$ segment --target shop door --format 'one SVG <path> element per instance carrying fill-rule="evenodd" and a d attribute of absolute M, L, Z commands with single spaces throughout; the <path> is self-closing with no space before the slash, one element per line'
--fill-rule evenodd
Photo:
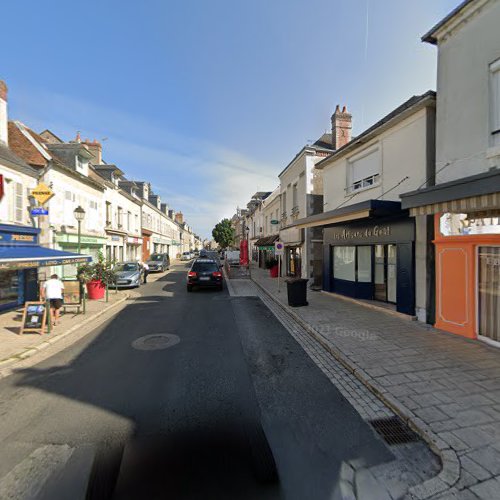
<path fill-rule="evenodd" d="M 374 295 L 375 300 L 386 302 L 396 303 L 397 293 L 397 248 L 395 244 L 389 244 L 387 245 L 375 245 Z"/>
<path fill-rule="evenodd" d="M 478 256 L 479 261 L 478 266 L 479 270 L 478 275 L 478 290 L 479 334 L 482 336 L 500 343 L 500 247 L 495 247 L 479 247 Z"/>

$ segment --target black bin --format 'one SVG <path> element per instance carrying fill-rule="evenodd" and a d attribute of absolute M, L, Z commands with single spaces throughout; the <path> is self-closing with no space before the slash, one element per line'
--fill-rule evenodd
<path fill-rule="evenodd" d="M 308 305 L 307 298 L 307 286 L 308 280 L 300 278 L 294 278 L 286 280 L 287 285 L 288 305 L 292 307 L 299 307 Z"/>

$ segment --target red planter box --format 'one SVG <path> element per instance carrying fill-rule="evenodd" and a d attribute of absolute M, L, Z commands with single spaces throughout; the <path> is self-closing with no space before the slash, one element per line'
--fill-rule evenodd
<path fill-rule="evenodd" d="M 86 284 L 87 288 L 88 298 L 92 300 L 96 300 L 101 299 L 104 297 L 105 291 L 105 284 L 100 281 L 91 281 Z"/>
<path fill-rule="evenodd" d="M 280 266 L 276 265 L 269 269 L 270 273 L 270 275 L 272 278 L 276 278 L 278 277 L 279 267 Z"/>

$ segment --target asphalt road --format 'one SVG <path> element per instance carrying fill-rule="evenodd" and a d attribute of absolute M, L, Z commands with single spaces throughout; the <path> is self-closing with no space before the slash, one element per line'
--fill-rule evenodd
<path fill-rule="evenodd" d="M 0 381 L 0 498 L 73 499 L 86 498 L 147 499 L 331 499 L 342 461 L 363 458 L 369 465 L 391 460 L 391 453 L 257 297 L 230 297 L 228 293 L 206 290 L 187 294 L 185 284 L 186 265 L 181 265 L 157 281 L 141 288 L 141 297 L 108 322 L 77 343 L 28 370 L 24 370 Z M 272 455 L 279 479 L 272 480 Z"/>

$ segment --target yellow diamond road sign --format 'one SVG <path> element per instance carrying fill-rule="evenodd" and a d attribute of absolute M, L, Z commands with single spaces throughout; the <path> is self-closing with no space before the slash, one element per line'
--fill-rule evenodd
<path fill-rule="evenodd" d="M 47 186 L 42 182 L 40 182 L 31 192 L 32 196 L 41 204 L 43 205 L 44 204 L 50 199 L 54 196 L 54 192 Z"/>

